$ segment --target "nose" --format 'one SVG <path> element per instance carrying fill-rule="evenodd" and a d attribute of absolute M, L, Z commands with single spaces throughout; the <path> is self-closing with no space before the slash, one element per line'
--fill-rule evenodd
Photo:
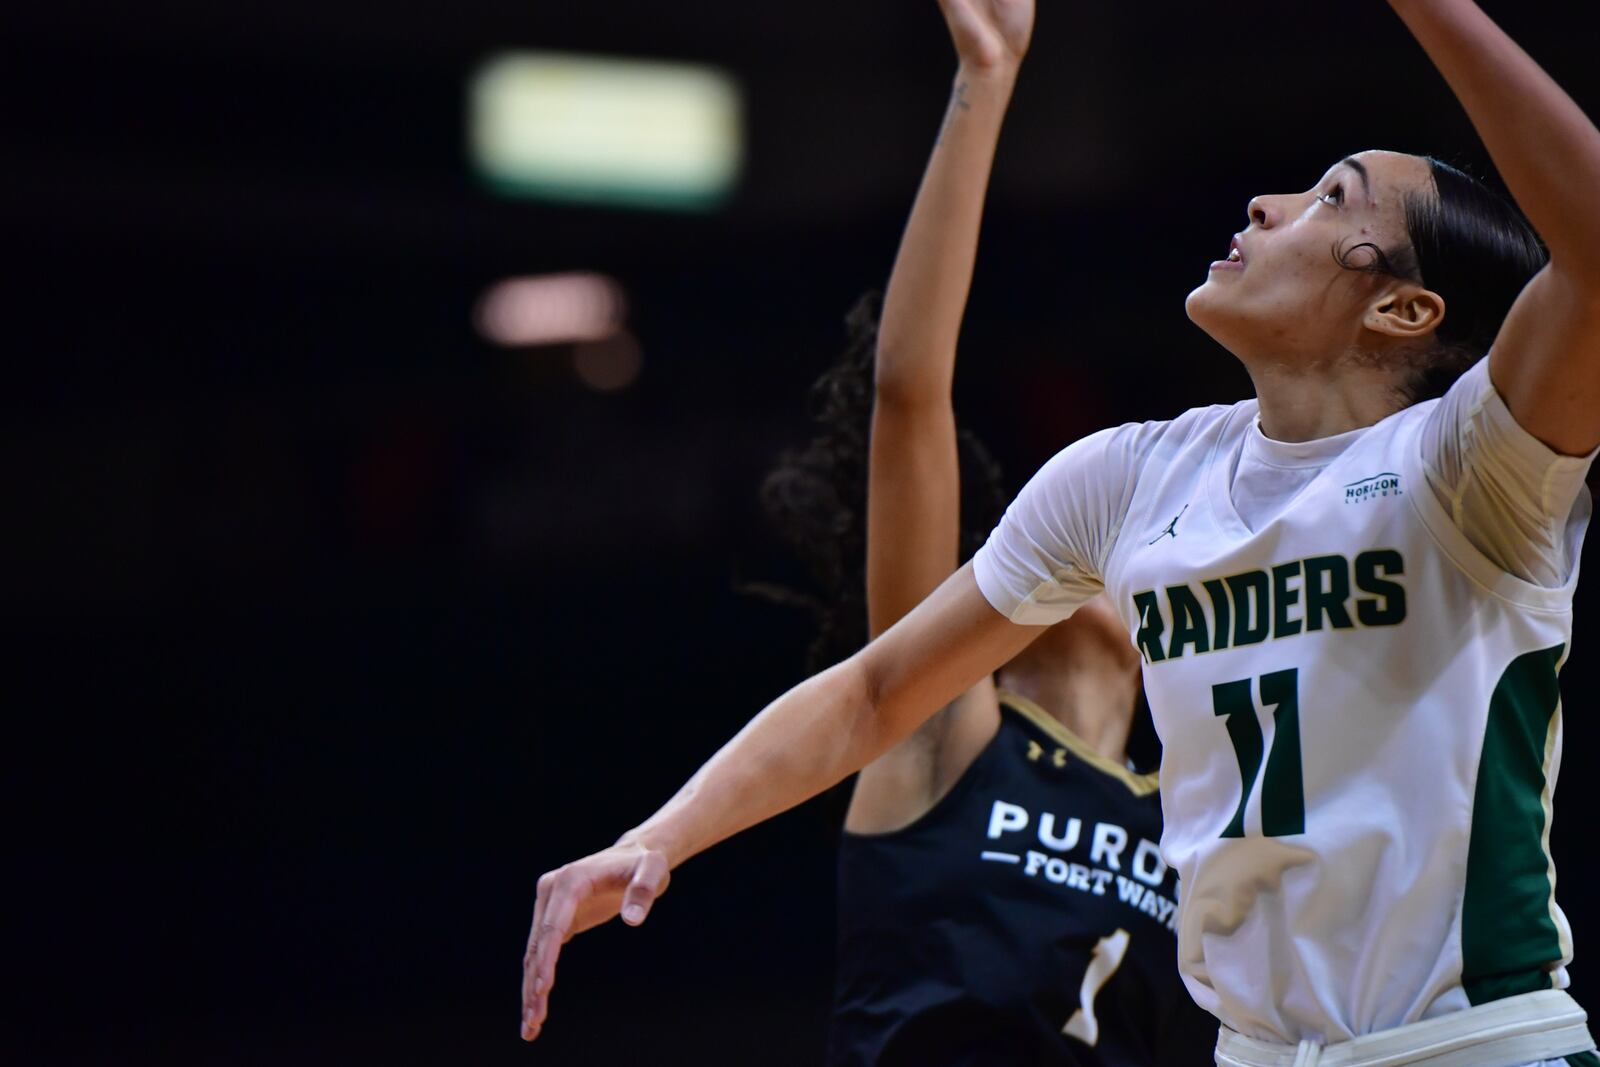
<path fill-rule="evenodd" d="M 1261 228 L 1270 228 L 1277 223 L 1276 213 L 1272 209 L 1268 197 L 1258 196 L 1251 199 L 1247 207 L 1247 213 L 1252 223 Z"/>

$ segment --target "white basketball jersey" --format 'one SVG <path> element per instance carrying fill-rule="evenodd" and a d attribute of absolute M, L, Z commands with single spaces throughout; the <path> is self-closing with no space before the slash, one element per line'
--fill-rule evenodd
<path fill-rule="evenodd" d="M 1562 740 L 1557 672 L 1568 653 L 1576 564 L 1565 586 L 1547 589 L 1512 577 L 1471 545 L 1423 479 L 1419 438 L 1434 401 L 1409 408 L 1360 433 L 1271 519 L 1252 531 L 1234 509 L 1229 480 L 1257 411 L 1254 401 L 1114 431 L 1098 444 L 1111 464 L 1128 459 L 1125 487 L 1062 486 L 1087 504 L 1047 517 L 1010 515 L 974 565 L 980 586 L 995 606 L 1020 622 L 1045 622 L 1069 612 L 1084 577 L 1109 591 L 1143 656 L 1146 690 L 1162 745 L 1163 856 L 1180 874 L 1179 965 L 1195 1000 L 1245 1036 L 1281 1042 L 1345 1040 L 1535 989 L 1564 988 L 1572 940 L 1556 899 L 1547 837 Z M 1103 538 L 1072 525 L 1104 503 L 1110 528 Z M 1567 524 L 1577 545 L 1589 513 L 1584 494 Z M 1064 483 L 1076 476 L 1070 460 L 1053 477 Z M 1089 560 L 1059 547 L 1088 543 Z"/>

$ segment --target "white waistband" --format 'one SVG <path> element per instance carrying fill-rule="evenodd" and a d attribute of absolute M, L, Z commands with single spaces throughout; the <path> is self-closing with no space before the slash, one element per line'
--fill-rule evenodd
<path fill-rule="evenodd" d="M 1509 1067 L 1594 1049 L 1583 1010 L 1565 991 L 1543 990 L 1498 1000 L 1466 1010 L 1325 1046 L 1307 1040 L 1296 1046 L 1253 1040 L 1221 1026 L 1215 1061 L 1221 1067 L 1401 1067 L 1408 1064 L 1429 1067 Z"/>

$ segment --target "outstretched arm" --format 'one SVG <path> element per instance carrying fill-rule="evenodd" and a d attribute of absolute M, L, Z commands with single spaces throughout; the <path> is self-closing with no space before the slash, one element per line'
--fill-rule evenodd
<path fill-rule="evenodd" d="M 524 962 L 522 1036 L 534 1040 L 545 1021 L 560 948 L 570 936 L 621 915 L 630 925 L 642 922 L 675 866 L 703 849 L 805 800 L 843 779 L 899 741 L 935 712 L 1026 646 L 1040 629 L 1016 625 L 993 609 L 967 566 L 952 576 L 921 605 L 855 656 L 801 684 L 767 707 L 702 767 L 664 807 L 612 847 L 542 876 Z"/>
<path fill-rule="evenodd" d="M 1600 445 L 1600 196 L 1600 132 L 1574 101 L 1471 0 L 1389 0 L 1442 74 L 1469 116 L 1516 201 L 1547 246 L 1552 259 L 1516 301 L 1493 346 L 1490 376 L 1519 425 L 1559 453 L 1582 456 Z"/>
<path fill-rule="evenodd" d="M 875 637 L 908 612 L 957 567 L 960 503 L 956 426 L 951 400 L 957 341 L 973 272 L 984 201 L 1001 126 L 1033 25 L 1034 0 L 939 0 L 961 61 L 945 118 L 894 263 L 879 328 L 868 491 L 867 588 L 869 631 Z"/>
<path fill-rule="evenodd" d="M 972 277 L 984 202 L 1000 130 L 1033 23 L 1034 0 L 940 0 L 960 61 L 948 107 L 894 264 L 879 325 L 867 491 L 866 584 L 869 636 L 876 637 L 906 614 L 957 568 L 961 533 L 961 493 L 956 422 L 951 397 L 958 336 Z M 991 684 L 984 681 L 903 741 L 863 768 L 855 785 L 845 826 L 854 832 L 883 832 L 903 827 L 922 815 L 966 769 L 993 733 L 1000 710 Z"/>

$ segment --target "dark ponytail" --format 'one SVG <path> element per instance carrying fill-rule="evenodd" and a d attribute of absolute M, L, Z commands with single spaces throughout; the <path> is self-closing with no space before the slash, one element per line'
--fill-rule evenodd
<path fill-rule="evenodd" d="M 1443 161 L 1427 157 L 1433 184 L 1433 194 L 1419 191 L 1406 195 L 1404 206 L 1409 245 L 1386 250 L 1368 242 L 1334 250 L 1335 259 L 1347 269 L 1404 279 L 1426 286 L 1446 300 L 1446 313 L 1428 349 L 1420 355 L 1402 390 L 1408 405 L 1442 395 L 1461 374 L 1486 355 L 1517 296 L 1549 259 L 1537 235 L 1513 205 L 1476 179 Z"/>

